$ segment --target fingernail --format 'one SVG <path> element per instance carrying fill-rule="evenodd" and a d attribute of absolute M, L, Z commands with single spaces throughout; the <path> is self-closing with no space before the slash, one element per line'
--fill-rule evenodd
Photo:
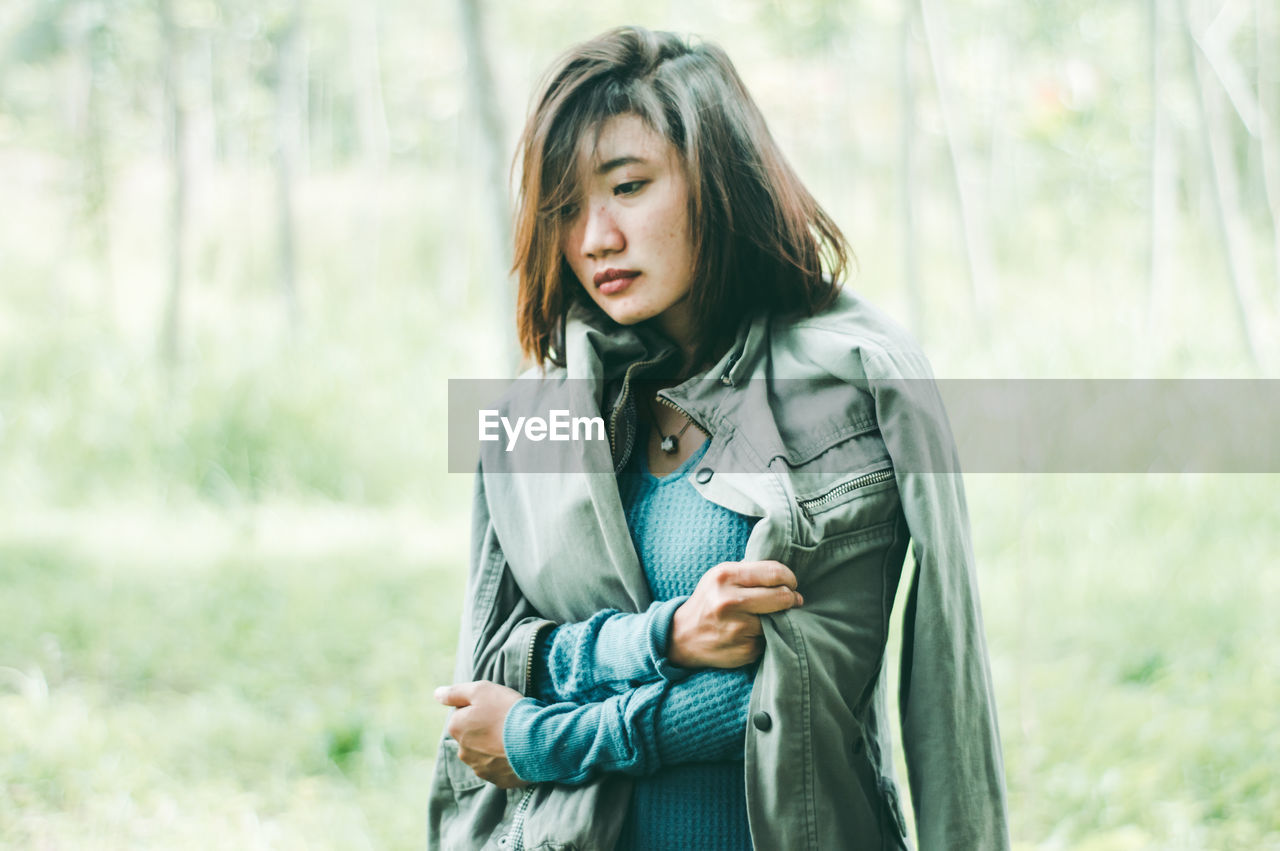
<path fill-rule="evenodd" d="M 443 702 L 447 692 L 447 687 L 437 687 L 433 693 L 434 698 L 439 702 Z"/>
<path fill-rule="evenodd" d="M 796 595 L 798 599 L 797 605 L 801 607 L 804 603 L 804 597 L 798 591 Z"/>

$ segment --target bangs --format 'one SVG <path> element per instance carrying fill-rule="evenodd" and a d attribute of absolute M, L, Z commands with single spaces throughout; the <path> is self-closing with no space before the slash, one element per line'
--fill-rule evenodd
<path fill-rule="evenodd" d="M 574 209 L 582 190 L 580 177 L 584 170 L 593 171 L 601 162 L 598 152 L 599 139 L 609 119 L 622 115 L 636 115 L 654 132 L 666 138 L 671 136 L 660 98 L 646 80 L 608 77 L 597 85 L 580 87 L 554 115 L 543 136 L 545 143 L 541 159 L 540 185 L 543 191 L 539 203 L 540 214 L 562 218 Z"/>

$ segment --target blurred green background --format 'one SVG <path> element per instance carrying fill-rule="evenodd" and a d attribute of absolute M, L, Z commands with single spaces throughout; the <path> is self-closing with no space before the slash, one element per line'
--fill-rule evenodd
<path fill-rule="evenodd" d="M 0 482 L 0 846 L 16 848 L 421 848 L 428 778 L 443 715 L 429 692 L 449 679 L 464 576 L 469 477 L 445 473 L 445 381 L 513 373 L 505 187 L 508 163 L 536 76 L 567 45 L 626 21 L 702 34 L 727 48 L 802 177 L 850 236 L 861 267 L 852 285 L 914 329 L 943 377 L 1270 377 L 1280 362 L 1280 145 L 1280 12 L 1270 0 L 1152 0 L 1142 3 L 830 0 L 481 4 L 476 0 L 19 0 L 0 5 Z M 972 475 L 968 483 L 1006 756 L 1015 843 L 1025 849 L 1280 849 L 1280 581 L 1276 475 Z"/>

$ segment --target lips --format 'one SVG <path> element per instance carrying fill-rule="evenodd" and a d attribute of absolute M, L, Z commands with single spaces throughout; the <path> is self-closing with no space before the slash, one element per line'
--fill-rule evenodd
<path fill-rule="evenodd" d="M 639 276 L 640 272 L 635 270 L 629 270 L 609 268 L 595 274 L 593 280 L 599 292 L 605 295 L 615 294 L 627 288 L 634 279 Z"/>

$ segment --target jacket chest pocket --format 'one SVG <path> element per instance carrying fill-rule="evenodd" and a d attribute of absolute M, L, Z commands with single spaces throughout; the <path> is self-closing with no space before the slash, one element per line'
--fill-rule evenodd
<path fill-rule="evenodd" d="M 857 497 L 860 492 L 894 479 L 892 465 L 887 466 L 861 474 L 832 485 L 826 490 L 813 496 L 797 497 L 798 506 L 805 516 L 811 519 L 816 515 Z"/>
<path fill-rule="evenodd" d="M 825 446 L 820 445 L 806 455 L 782 460 L 786 463 L 779 464 L 790 499 L 793 518 L 794 542 L 801 547 L 815 547 L 825 540 L 890 521 L 899 508 L 893 467 L 880 432 L 872 423 L 849 434 L 841 435 Z"/>

